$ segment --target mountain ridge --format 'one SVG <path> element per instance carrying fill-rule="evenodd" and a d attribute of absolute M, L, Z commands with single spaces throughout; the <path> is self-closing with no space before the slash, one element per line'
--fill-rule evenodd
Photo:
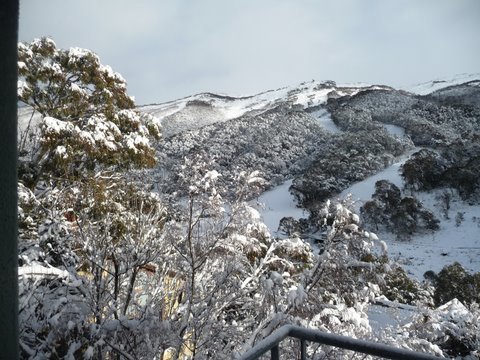
<path fill-rule="evenodd" d="M 360 83 L 348 84 L 338 84 L 333 81 L 315 81 L 303 82 L 298 85 L 282 87 L 274 90 L 267 90 L 253 95 L 241 96 L 234 96 L 209 92 L 205 92 L 157 104 L 142 105 L 137 108 L 142 112 L 149 113 L 160 120 L 164 129 L 164 136 L 168 137 L 180 132 L 199 128 L 217 122 L 226 121 L 246 115 L 256 115 L 279 106 L 283 106 L 295 110 L 311 111 L 326 105 L 329 99 L 341 98 L 347 96 L 352 96 L 367 91 L 394 91 L 413 96 L 424 96 L 447 87 L 454 87 L 469 82 L 480 80 L 480 74 L 473 74 L 446 80 L 434 80 L 430 82 L 416 85 L 409 89 L 390 87 L 392 86 Z M 433 91 L 425 93 L 427 88 Z"/>

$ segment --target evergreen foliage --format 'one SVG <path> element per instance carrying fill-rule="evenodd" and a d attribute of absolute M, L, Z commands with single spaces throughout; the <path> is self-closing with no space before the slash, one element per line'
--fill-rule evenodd
<path fill-rule="evenodd" d="M 437 274 L 432 275 L 430 280 L 435 288 L 434 296 L 435 304 L 440 305 L 444 304 L 456 298 L 464 304 L 469 305 L 473 303 L 480 304 L 480 273 L 476 273 L 472 274 L 467 271 L 457 262 L 456 262 L 448 266 L 446 266 Z"/>
<path fill-rule="evenodd" d="M 347 132 L 327 139 L 323 142 L 319 143 L 315 158 L 311 164 L 306 168 L 304 172 L 295 178 L 291 189 L 303 207 L 312 208 L 317 204 L 342 191 L 353 183 L 362 180 L 387 166 L 408 148 L 409 143 L 391 136 L 382 128 L 369 131 Z"/>
<path fill-rule="evenodd" d="M 113 167 L 118 168 L 134 166 L 139 167 L 152 167 L 155 163 L 155 153 L 150 143 L 150 139 L 160 137 L 160 125 L 150 116 L 135 111 L 133 98 L 127 95 L 125 80 L 108 66 L 101 64 L 98 56 L 89 50 L 74 48 L 68 50 L 58 49 L 53 41 L 47 37 L 28 43 L 19 43 L 19 81 L 18 92 L 19 100 L 32 107 L 33 111 L 41 114 L 40 131 L 40 141 L 37 148 L 25 149 L 28 155 L 23 157 L 24 163 L 20 168 L 20 178 L 26 178 L 29 184 L 38 181 L 39 172 L 47 171 L 56 176 L 67 177 L 77 177 L 86 172 L 97 171 L 103 168 Z"/>
<path fill-rule="evenodd" d="M 365 202 L 361 209 L 361 213 L 364 221 L 371 226 L 378 230 L 380 226 L 390 229 L 401 239 L 408 238 L 415 232 L 428 231 L 434 231 L 439 228 L 438 221 L 430 210 L 423 208 L 423 206 L 415 197 L 409 196 L 402 197 L 400 189 L 395 185 L 386 180 L 381 180 L 376 182 L 375 187 L 375 191 L 372 196 L 372 200 Z"/>
<path fill-rule="evenodd" d="M 429 190 L 441 187 L 451 187 L 457 189 L 463 198 L 478 201 L 480 185 L 479 181 L 480 169 L 480 150 L 477 137 L 472 137 L 457 141 L 438 151 L 427 149 L 423 149 L 415 153 L 402 167 L 402 176 L 405 180 L 406 186 L 418 190 Z"/>

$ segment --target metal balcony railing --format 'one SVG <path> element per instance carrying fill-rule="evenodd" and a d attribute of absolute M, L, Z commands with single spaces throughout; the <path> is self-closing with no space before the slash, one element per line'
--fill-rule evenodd
<path fill-rule="evenodd" d="M 300 327 L 292 325 L 285 325 L 275 331 L 269 336 L 259 342 L 252 348 L 241 356 L 238 360 L 253 360 L 257 359 L 264 354 L 270 351 L 272 360 L 278 360 L 280 355 L 279 343 L 287 337 L 292 337 L 300 340 L 300 360 L 306 360 L 306 342 L 308 341 L 340 348 L 350 350 L 361 353 L 389 359 L 399 359 L 406 360 L 413 359 L 424 360 L 440 359 L 431 355 L 397 348 L 383 344 L 355 339 L 348 337 Z"/>

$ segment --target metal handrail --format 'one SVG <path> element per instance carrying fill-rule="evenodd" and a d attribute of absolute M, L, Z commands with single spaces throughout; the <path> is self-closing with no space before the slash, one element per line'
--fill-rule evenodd
<path fill-rule="evenodd" d="M 306 360 L 306 341 L 308 341 L 354 351 L 365 354 L 377 356 L 389 359 L 401 359 L 410 360 L 408 359 L 428 360 L 439 359 L 438 357 L 431 355 L 398 348 L 388 345 L 361 340 L 311 329 L 303 328 L 299 326 L 291 325 L 285 325 L 275 331 L 270 335 L 256 344 L 255 346 L 241 356 L 238 360 L 253 360 L 257 359 L 262 355 L 270 351 L 272 360 L 279 360 L 279 343 L 289 336 L 300 340 L 300 344 L 301 360 Z"/>

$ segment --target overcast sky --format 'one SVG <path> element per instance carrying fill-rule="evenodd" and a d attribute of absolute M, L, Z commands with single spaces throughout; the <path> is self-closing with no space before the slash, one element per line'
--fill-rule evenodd
<path fill-rule="evenodd" d="M 67 48 L 75 46 L 91 49 L 100 56 L 102 63 L 110 65 L 127 80 L 129 93 L 135 96 L 138 104 L 168 101 L 205 91 L 244 95 L 311 80 L 333 80 L 337 82 L 363 82 L 383 84 L 399 87 L 462 73 L 480 73 L 480 0 L 472 0 L 195 0 L 80 0 L 21 0 L 20 30 L 19 39 L 24 42 L 47 35 L 53 38 L 59 47 Z"/>

